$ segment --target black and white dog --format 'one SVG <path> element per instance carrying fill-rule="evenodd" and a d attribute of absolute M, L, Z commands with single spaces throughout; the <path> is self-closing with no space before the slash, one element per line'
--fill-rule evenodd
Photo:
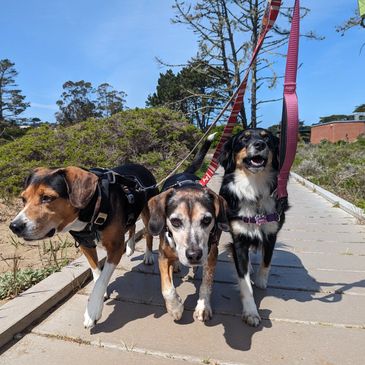
<path fill-rule="evenodd" d="M 245 130 L 230 138 L 225 144 L 220 159 L 220 164 L 226 169 L 221 188 L 220 194 L 228 203 L 228 217 L 233 241 L 232 248 L 235 265 L 238 274 L 243 308 L 242 319 L 252 326 L 258 326 L 261 320 L 254 300 L 250 277 L 249 248 L 262 248 L 262 262 L 254 281 L 256 286 L 266 289 L 272 256 L 278 233 L 284 222 L 285 217 L 284 213 L 288 208 L 287 201 L 278 201 L 275 196 L 279 166 L 278 155 L 279 139 L 266 130 L 257 128 Z"/>

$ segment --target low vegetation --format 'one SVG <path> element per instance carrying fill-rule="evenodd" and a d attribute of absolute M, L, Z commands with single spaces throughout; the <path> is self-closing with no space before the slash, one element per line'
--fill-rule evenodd
<path fill-rule="evenodd" d="M 343 142 L 331 143 L 324 141 L 317 145 L 303 144 L 299 144 L 297 154 L 293 169 L 297 173 L 314 183 L 338 195 L 344 199 L 349 201 L 361 208 L 365 210 L 365 136 L 361 136 L 356 142 L 351 143 Z"/>
<path fill-rule="evenodd" d="M 18 194 L 21 189 L 24 179 L 33 168 L 40 166 L 60 167 L 70 165 L 89 167 L 112 167 L 127 162 L 134 162 L 143 164 L 153 172 L 157 179 L 161 179 L 168 172 L 172 170 L 175 166 L 189 151 L 193 147 L 199 136 L 198 130 L 182 117 L 180 113 L 171 111 L 167 109 L 155 109 L 151 108 L 123 111 L 108 118 L 98 119 L 92 119 L 68 127 L 54 126 L 43 126 L 30 130 L 26 135 L 0 147 L 0 196 L 6 196 Z"/>

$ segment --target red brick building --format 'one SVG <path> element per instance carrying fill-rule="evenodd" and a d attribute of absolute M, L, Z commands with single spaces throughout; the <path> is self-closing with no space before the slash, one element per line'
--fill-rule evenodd
<path fill-rule="evenodd" d="M 350 121 L 336 121 L 314 125 L 311 128 L 311 135 L 310 142 L 313 144 L 317 144 L 324 140 L 332 142 L 336 142 L 341 140 L 351 142 L 355 141 L 360 134 L 365 134 L 365 120 L 352 120 Z"/>

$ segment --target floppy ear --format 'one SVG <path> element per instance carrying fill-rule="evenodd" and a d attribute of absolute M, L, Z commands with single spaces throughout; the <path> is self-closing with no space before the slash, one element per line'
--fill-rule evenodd
<path fill-rule="evenodd" d="M 212 197 L 213 195 L 214 202 L 215 214 L 218 227 L 220 230 L 228 232 L 230 229 L 228 220 L 227 215 L 227 204 L 224 198 L 210 190 L 210 193 Z"/>
<path fill-rule="evenodd" d="M 155 196 L 149 200 L 148 205 L 150 213 L 150 219 L 148 225 L 148 229 L 151 234 L 155 236 L 160 234 L 165 226 L 166 222 L 166 203 L 168 198 L 170 198 L 174 190 L 175 189 L 171 188 Z"/>
<path fill-rule="evenodd" d="M 96 190 L 98 182 L 98 177 L 94 174 L 82 169 L 78 167 L 71 166 L 66 168 L 58 169 L 53 173 L 55 173 L 63 175 L 67 186 L 67 190 L 69 198 L 71 205 L 76 208 L 81 209 L 85 208 L 92 198 Z"/>
<path fill-rule="evenodd" d="M 234 152 L 233 148 L 236 140 L 236 136 L 232 136 L 228 141 L 227 140 L 223 146 L 223 149 L 219 157 L 219 162 L 223 168 L 224 168 L 226 173 L 234 172 L 235 168 Z"/>

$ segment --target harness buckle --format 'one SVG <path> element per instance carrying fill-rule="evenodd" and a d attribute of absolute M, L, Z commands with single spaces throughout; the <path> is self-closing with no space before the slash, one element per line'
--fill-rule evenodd
<path fill-rule="evenodd" d="M 116 182 L 116 177 L 113 171 L 110 171 L 106 172 L 107 177 L 110 184 L 115 184 Z"/>
<path fill-rule="evenodd" d="M 95 220 L 94 219 L 94 224 L 99 225 L 103 225 L 107 219 L 108 215 L 106 213 L 100 212 L 99 212 Z"/>
<path fill-rule="evenodd" d="M 135 203 L 135 199 L 133 194 L 131 193 L 127 194 L 126 193 L 127 199 L 129 204 L 133 204 Z"/>
<path fill-rule="evenodd" d="M 260 226 L 261 225 L 268 223 L 267 218 L 265 215 L 257 215 L 253 218 L 255 218 L 255 223 Z"/>

